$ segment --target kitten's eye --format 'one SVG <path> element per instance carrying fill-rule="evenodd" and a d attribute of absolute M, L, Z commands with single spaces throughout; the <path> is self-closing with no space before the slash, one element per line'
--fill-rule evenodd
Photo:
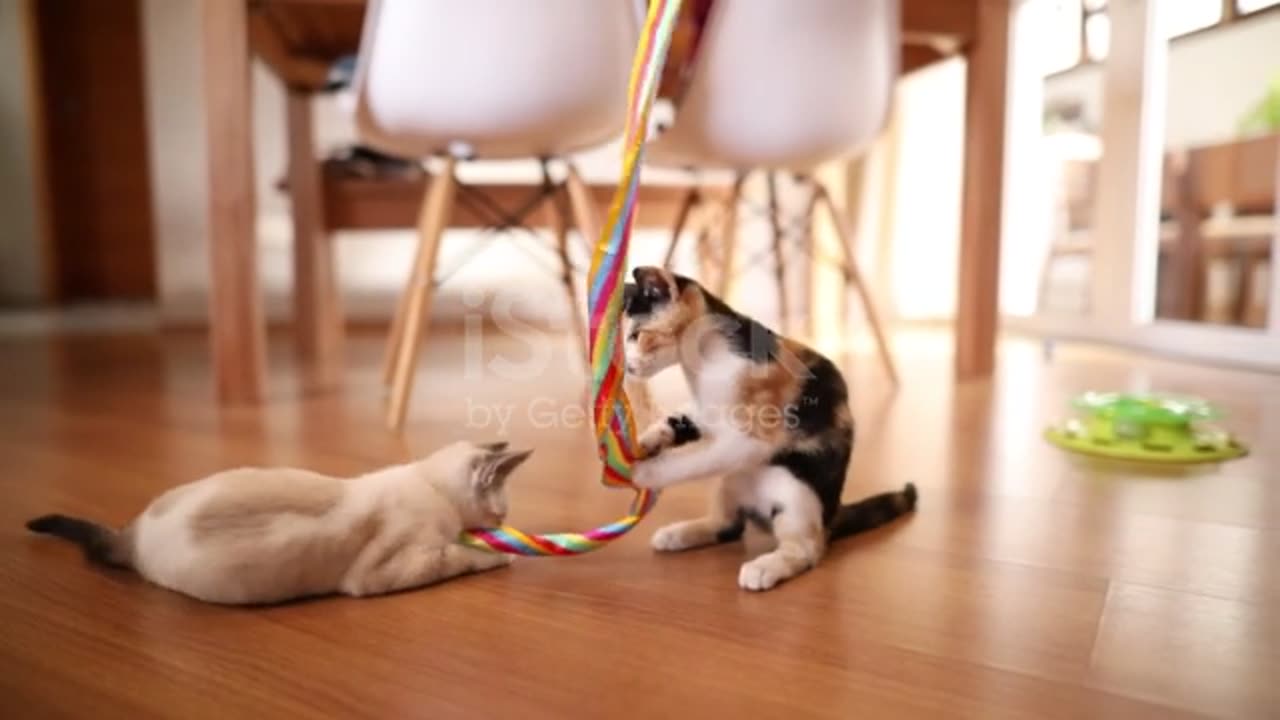
<path fill-rule="evenodd" d="M 639 330 L 634 330 L 627 335 L 627 340 L 633 342 L 638 341 L 639 334 Z"/>

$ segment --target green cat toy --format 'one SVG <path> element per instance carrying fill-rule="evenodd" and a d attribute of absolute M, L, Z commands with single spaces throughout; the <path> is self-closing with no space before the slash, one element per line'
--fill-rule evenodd
<path fill-rule="evenodd" d="M 1082 418 L 1069 420 L 1045 431 L 1045 438 L 1054 445 L 1068 451 L 1112 459 L 1175 464 L 1187 464 L 1220 462 L 1245 456 L 1249 449 L 1224 430 L 1207 424 L 1221 416 L 1215 407 L 1200 399 L 1153 394 L 1136 394 L 1087 392 L 1074 400 L 1073 405 L 1086 415 Z"/>

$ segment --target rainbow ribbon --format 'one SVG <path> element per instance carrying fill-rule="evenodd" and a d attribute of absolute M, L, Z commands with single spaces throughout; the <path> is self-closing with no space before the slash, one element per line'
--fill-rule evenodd
<path fill-rule="evenodd" d="M 639 181 L 650 114 L 682 0 L 651 0 L 633 63 L 629 84 L 628 116 L 624 138 L 622 179 L 612 201 L 606 226 L 595 247 L 588 275 L 589 350 L 592 371 L 593 413 L 599 455 L 604 465 L 601 481 L 606 486 L 632 488 L 636 492 L 627 515 L 615 521 L 582 533 L 529 534 L 508 526 L 463 531 L 461 543 L 490 551 L 531 556 L 576 555 L 596 550 L 633 529 L 656 503 L 656 491 L 635 487 L 631 480 L 632 468 L 638 454 L 635 444 L 635 423 L 630 403 L 622 386 L 624 369 L 619 334 L 627 258 L 637 202 Z"/>

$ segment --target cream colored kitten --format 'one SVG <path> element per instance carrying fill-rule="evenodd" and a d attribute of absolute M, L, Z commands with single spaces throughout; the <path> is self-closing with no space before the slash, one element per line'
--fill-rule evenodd
<path fill-rule="evenodd" d="M 205 601 L 229 604 L 260 604 L 333 593 L 366 596 L 413 588 L 509 564 L 512 557 L 469 548 L 455 541 L 463 528 L 499 526 L 507 511 L 505 484 L 508 477 L 533 451 L 510 451 L 504 443 L 481 445 L 457 441 L 414 463 L 390 467 L 346 480 L 298 469 L 244 468 L 221 472 L 173 489 L 154 500 L 141 515 L 119 532 L 82 519 L 51 514 L 28 522 L 28 529 L 73 540 L 95 562 L 133 568 L 151 582 Z"/>

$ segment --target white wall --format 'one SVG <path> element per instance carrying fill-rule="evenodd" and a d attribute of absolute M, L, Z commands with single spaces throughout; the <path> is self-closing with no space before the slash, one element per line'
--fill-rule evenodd
<path fill-rule="evenodd" d="M 895 314 L 903 318 L 947 317 L 954 312 L 957 283 L 957 264 L 960 223 L 960 189 L 962 181 L 965 76 L 965 64 L 958 59 L 927 68 L 904 78 L 898 88 L 899 157 L 892 236 L 889 240 L 892 267 L 891 298 Z"/>
<path fill-rule="evenodd" d="M 32 70 L 28 65 L 30 51 L 26 46 L 22 0 L 0 0 L 0 304 L 26 304 L 39 302 L 43 298 L 42 277 L 44 272 L 33 170 L 33 128 L 30 123 L 33 97 L 27 84 Z"/>

